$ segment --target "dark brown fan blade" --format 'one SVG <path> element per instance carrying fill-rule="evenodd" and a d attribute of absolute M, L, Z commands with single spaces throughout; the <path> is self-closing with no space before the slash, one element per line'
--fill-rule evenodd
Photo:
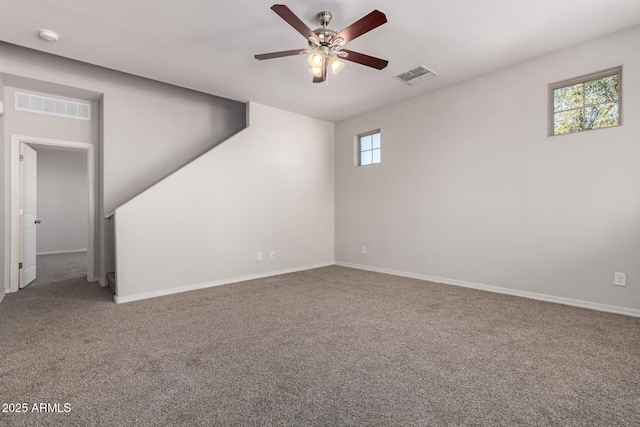
<path fill-rule="evenodd" d="M 264 54 L 254 55 L 254 59 L 263 60 L 283 57 L 290 56 L 300 55 L 309 53 L 311 51 L 308 49 L 295 49 L 297 50 L 292 50 L 276 52 L 268 53 Z"/>
<path fill-rule="evenodd" d="M 327 72 L 327 63 L 326 59 L 323 63 L 322 71 L 322 75 L 323 76 L 319 77 L 314 76 L 313 81 L 313 83 L 321 83 L 325 81 L 326 80 Z"/>
<path fill-rule="evenodd" d="M 285 5 L 275 4 L 270 8 L 307 39 L 311 38 L 319 43 L 317 35 L 302 21 Z"/>
<path fill-rule="evenodd" d="M 360 64 L 380 70 L 385 68 L 388 64 L 388 61 L 357 52 L 345 49 L 341 49 L 340 52 L 344 52 L 348 54 L 346 57 L 342 57 L 342 59 Z"/>
<path fill-rule="evenodd" d="M 356 38 L 370 31 L 387 22 L 385 14 L 377 10 L 375 10 L 335 35 L 332 39 L 336 40 L 341 37 L 344 41 L 338 45 L 343 45 Z"/>

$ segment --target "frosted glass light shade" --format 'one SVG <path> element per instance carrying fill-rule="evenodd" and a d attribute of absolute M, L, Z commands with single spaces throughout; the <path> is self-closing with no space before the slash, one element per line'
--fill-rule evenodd
<path fill-rule="evenodd" d="M 339 72 L 343 69 L 345 64 L 336 57 L 335 57 L 330 60 L 331 71 L 332 69 L 333 74 L 337 74 Z"/>
<path fill-rule="evenodd" d="M 322 75 L 322 68 L 320 67 L 311 67 L 309 70 L 309 72 L 313 75 L 317 77 L 321 77 Z"/>
<path fill-rule="evenodd" d="M 321 67 L 322 64 L 324 59 L 322 55 L 316 52 L 317 53 L 313 53 L 308 57 L 308 61 L 311 66 L 311 67 L 318 68 L 316 67 Z"/>

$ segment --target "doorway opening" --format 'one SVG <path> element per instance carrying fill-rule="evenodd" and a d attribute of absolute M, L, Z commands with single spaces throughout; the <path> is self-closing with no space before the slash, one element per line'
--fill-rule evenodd
<path fill-rule="evenodd" d="M 34 137 L 11 135 L 11 194 L 10 205 L 11 209 L 10 246 L 10 291 L 15 292 L 35 279 L 36 275 L 36 254 L 49 255 L 46 246 L 37 247 L 37 229 L 40 220 L 36 215 L 37 150 L 48 150 L 69 151 L 83 154 L 86 160 L 86 214 L 86 261 L 78 253 L 81 248 L 71 248 L 66 255 L 62 254 L 55 259 L 51 258 L 43 267 L 48 268 L 52 262 L 62 261 L 79 269 L 78 262 L 86 263 L 87 282 L 96 282 L 94 267 L 95 241 L 95 149 L 93 144 Z"/>

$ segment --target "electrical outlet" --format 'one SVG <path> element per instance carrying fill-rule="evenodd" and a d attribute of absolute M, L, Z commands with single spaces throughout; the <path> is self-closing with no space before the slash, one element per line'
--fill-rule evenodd
<path fill-rule="evenodd" d="M 257 261 L 262 261 L 262 252 L 257 252 Z"/>
<path fill-rule="evenodd" d="M 275 259 L 275 251 L 271 251 L 270 254 L 270 259 L 273 260 Z"/>
<path fill-rule="evenodd" d="M 362 245 L 361 248 L 361 252 L 362 254 L 366 254 L 367 253 L 367 249 L 366 246 Z"/>
<path fill-rule="evenodd" d="M 615 271 L 614 278 L 614 285 L 619 286 L 626 286 L 626 273 L 616 272 Z"/>

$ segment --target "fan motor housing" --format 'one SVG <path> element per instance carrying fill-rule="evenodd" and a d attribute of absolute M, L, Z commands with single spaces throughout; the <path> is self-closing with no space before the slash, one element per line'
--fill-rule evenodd
<path fill-rule="evenodd" d="M 321 46 L 327 46 L 332 38 L 337 32 L 327 27 L 332 19 L 332 13 L 328 11 L 322 11 L 317 14 L 317 19 L 322 27 L 318 28 L 313 31 L 318 37 Z M 314 47 L 310 41 L 310 46 Z"/>
<path fill-rule="evenodd" d="M 328 45 L 332 37 L 337 34 L 337 32 L 331 29 L 327 28 L 319 28 L 313 31 L 313 32 L 317 35 L 321 45 Z M 309 45 L 313 47 L 312 43 L 310 41 Z"/>

